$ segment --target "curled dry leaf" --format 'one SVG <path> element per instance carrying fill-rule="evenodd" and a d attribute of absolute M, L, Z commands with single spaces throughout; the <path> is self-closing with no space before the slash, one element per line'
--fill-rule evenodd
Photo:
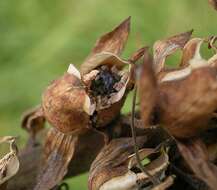
<path fill-rule="evenodd" d="M 22 128 L 23 128 L 29 132 L 34 138 L 36 134 L 36 133 L 42 129 L 44 128 L 45 119 L 43 113 L 41 106 L 38 106 L 30 110 L 27 110 L 23 115 L 21 123 Z"/>
<path fill-rule="evenodd" d="M 171 72 L 166 72 L 162 75 L 159 77 L 159 81 L 162 82 L 166 81 L 177 80 L 182 79 L 191 74 L 191 73 L 193 69 L 205 66 L 208 66 L 207 61 L 202 58 L 200 54 L 200 50 L 201 46 L 204 41 L 203 39 L 199 38 L 194 38 L 190 40 L 189 40 L 187 44 L 184 46 L 181 63 L 180 64 L 180 68 L 173 70 L 169 71 Z"/>
<path fill-rule="evenodd" d="M 191 60 L 195 60 L 194 62 L 200 61 L 201 60 L 200 51 L 200 47 L 203 42 L 203 39 L 199 38 L 194 38 L 190 40 L 189 40 L 187 44 L 184 46 L 183 50 L 182 59 L 180 65 L 182 67 L 188 66 L 192 63 L 190 63 Z M 196 64 L 198 64 L 197 62 Z"/>
<path fill-rule="evenodd" d="M 61 182 L 61 181 L 66 174 L 67 173 L 68 165 L 72 158 L 74 154 L 77 141 L 78 137 L 77 135 L 66 135 L 60 132 L 54 128 L 50 129 L 50 130 L 46 139 L 45 146 L 45 150 L 43 162 L 42 167 L 38 176 L 37 183 L 34 189 L 35 190 L 40 190 L 51 189 Z"/>
<path fill-rule="evenodd" d="M 161 82 L 169 81 L 174 80 L 179 80 L 184 78 L 191 74 L 191 72 L 195 69 L 208 66 L 215 67 L 216 57 L 215 55 L 208 60 L 208 61 L 203 58 L 200 53 L 201 45 L 205 42 L 209 42 L 207 43 L 212 44 L 212 40 L 213 38 L 208 39 L 208 40 L 200 38 L 194 38 L 190 40 L 189 40 L 187 44 L 184 46 L 181 63 L 180 64 L 180 68 L 168 70 L 169 71 L 165 71 L 159 74 L 158 79 Z"/>
<path fill-rule="evenodd" d="M 217 10 L 217 0 L 208 0 L 210 5 L 216 10 Z"/>
<path fill-rule="evenodd" d="M 164 40 L 156 41 L 153 47 L 154 53 L 154 64 L 156 72 L 157 73 L 159 73 L 164 67 L 166 57 L 172 54 L 173 53 L 178 49 L 182 49 L 188 41 L 190 38 L 193 31 L 193 30 L 190 31 L 176 35 Z"/>
<path fill-rule="evenodd" d="M 18 154 L 18 150 L 16 145 L 15 142 L 15 137 L 10 136 L 0 137 L 0 143 L 2 143 L 6 142 L 10 144 L 10 152 L 6 154 L 3 158 L 0 159 L 0 186 L 11 178 L 18 172 L 19 168 L 19 162 L 17 154 Z"/>
<path fill-rule="evenodd" d="M 134 190 L 139 189 L 140 184 L 146 184 L 150 181 L 149 177 L 140 171 L 139 171 L 136 160 L 135 155 L 133 152 L 133 143 L 132 139 L 126 138 L 121 138 L 119 139 L 113 140 L 106 146 L 102 150 L 93 163 L 90 170 L 89 181 L 89 189 L 92 190 Z M 166 154 L 162 153 L 155 159 L 149 163 L 146 167 L 150 174 L 159 176 L 160 179 L 164 179 L 164 172 L 168 165 L 168 157 Z M 151 155 L 156 153 L 154 149 L 144 148 L 139 150 L 139 155 L 142 160 L 147 159 L 147 156 Z M 137 137 L 138 146 L 141 148 L 144 143 L 144 137 Z"/>
<path fill-rule="evenodd" d="M 181 154 L 189 166 L 198 178 L 199 178 L 203 181 L 212 189 L 216 189 L 217 185 L 217 180 L 216 182 L 217 176 L 217 167 L 209 161 L 208 157 L 208 153 L 206 148 L 202 141 L 197 139 L 187 143 L 177 142 L 178 147 Z"/>

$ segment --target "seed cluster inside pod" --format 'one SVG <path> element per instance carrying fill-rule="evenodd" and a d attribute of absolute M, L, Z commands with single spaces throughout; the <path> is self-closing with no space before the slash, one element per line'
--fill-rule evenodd
<path fill-rule="evenodd" d="M 118 92 L 117 91 L 115 88 L 115 84 L 120 81 L 121 78 L 118 74 L 118 73 L 111 70 L 106 66 L 102 66 L 98 69 L 99 73 L 96 76 L 96 77 L 91 83 L 90 89 L 93 96 L 100 96 L 98 95 L 104 96 L 109 95 L 112 93 Z"/>

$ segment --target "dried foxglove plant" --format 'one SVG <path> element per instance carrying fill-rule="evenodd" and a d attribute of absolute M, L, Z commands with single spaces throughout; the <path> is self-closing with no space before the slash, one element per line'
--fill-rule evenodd
<path fill-rule="evenodd" d="M 0 137 L 0 143 L 4 143 L 6 142 L 10 144 L 10 152 L 6 154 L 3 158 L 0 159 L 0 186 L 10 179 L 11 178 L 18 172 L 19 168 L 18 152 L 18 149 L 15 143 L 15 139 L 17 138 L 10 136 Z"/>
<path fill-rule="evenodd" d="M 103 148 L 93 163 L 90 170 L 89 179 L 88 185 L 90 190 L 135 190 L 140 188 L 144 186 L 148 189 L 152 188 L 151 187 L 150 180 L 149 176 L 140 171 L 137 162 L 134 152 L 133 143 L 132 139 L 128 138 L 121 138 L 110 141 L 110 143 Z M 140 158 L 143 164 L 152 176 L 153 175 L 158 176 L 163 183 L 165 176 L 165 171 L 169 163 L 167 154 L 164 152 L 160 152 L 152 148 L 142 148 L 146 140 L 147 140 L 145 136 L 137 137 L 138 146 L 140 147 L 139 154 Z M 155 159 L 149 161 L 149 156 L 152 156 L 155 155 Z M 173 183 L 167 183 L 169 187 Z"/>

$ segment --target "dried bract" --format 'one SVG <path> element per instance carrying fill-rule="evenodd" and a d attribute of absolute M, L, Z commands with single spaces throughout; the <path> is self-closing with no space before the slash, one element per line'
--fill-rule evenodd
<path fill-rule="evenodd" d="M 139 87 L 140 97 L 140 103 L 141 117 L 145 127 L 149 127 L 152 122 L 151 120 L 155 119 L 152 116 L 154 112 L 154 109 L 156 105 L 157 97 L 157 83 L 154 72 L 153 66 L 153 62 L 151 57 L 148 52 L 148 50 L 147 48 L 144 52 L 144 62 L 140 69 L 140 77 L 138 87 Z"/>
<path fill-rule="evenodd" d="M 161 71 L 164 67 L 166 57 L 170 55 L 176 51 L 178 49 L 182 49 L 188 41 L 190 38 L 193 31 L 193 30 L 190 31 L 176 35 L 164 40 L 156 41 L 153 47 L 154 55 L 154 64 L 156 72 L 157 73 Z"/>
<path fill-rule="evenodd" d="M 6 154 L 3 158 L 0 159 L 0 185 L 1 185 L 7 181 L 17 173 L 19 169 L 19 164 L 18 155 L 18 151 L 17 147 L 15 143 L 15 137 L 10 136 L 0 137 L 0 143 L 2 143 L 6 142 L 10 144 L 10 152 Z"/>

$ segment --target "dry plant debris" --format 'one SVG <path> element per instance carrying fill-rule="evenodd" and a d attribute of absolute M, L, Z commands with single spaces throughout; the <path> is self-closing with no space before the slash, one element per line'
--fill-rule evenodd
<path fill-rule="evenodd" d="M 61 184 L 63 179 L 74 176 L 89 170 L 88 190 L 143 190 L 186 189 L 190 190 L 197 189 L 216 189 L 217 185 L 217 137 L 216 119 L 217 101 L 217 49 L 215 44 L 217 37 L 213 36 L 205 38 L 192 38 L 192 30 L 169 37 L 154 43 L 152 56 L 148 47 L 143 47 L 137 50 L 126 60 L 120 57 L 128 38 L 130 30 L 130 18 L 128 18 L 119 25 L 99 38 L 88 56 L 82 64 L 79 71 L 74 65 L 70 64 L 66 73 L 51 83 L 45 90 L 42 96 L 41 105 L 25 113 L 22 122 L 22 126 L 29 134 L 29 139 L 26 146 L 19 155 L 21 166 L 17 176 L 9 180 L 17 172 L 19 165 L 16 151 L 8 154 L 13 155 L 16 160 L 15 169 L 0 178 L 1 184 L 7 180 L 7 189 L 11 190 L 16 186 L 17 190 L 26 189 L 42 190 L 59 189 L 63 187 L 69 187 L 65 184 Z M 138 88 L 139 92 L 139 104 L 135 96 L 131 112 L 127 115 L 121 115 L 121 109 L 129 92 Z M 182 55 L 175 68 L 166 68 L 167 58 L 177 51 L 181 51 Z M 201 44 L 206 44 L 208 48 L 212 50 L 213 54 L 207 61 L 201 54 Z M 44 125 L 46 121 L 53 127 L 45 130 Z M 24 184 L 23 180 L 28 171 L 30 177 Z M 5 157 L 1 161 L 4 167 L 10 167 L 10 163 L 3 164 Z M 138 103 L 139 111 L 134 110 Z M 1 175 L 6 173 L 0 169 Z M 131 128 L 133 132 L 134 140 L 132 137 Z"/>
<path fill-rule="evenodd" d="M 15 143 L 15 139 L 17 138 L 10 136 L 0 137 L 0 143 L 9 143 L 10 145 L 10 152 L 6 154 L 3 158 L 0 159 L 0 187 L 1 189 L 1 185 L 5 183 L 16 174 L 19 169 L 19 164 L 18 153 L 18 149 Z"/>

